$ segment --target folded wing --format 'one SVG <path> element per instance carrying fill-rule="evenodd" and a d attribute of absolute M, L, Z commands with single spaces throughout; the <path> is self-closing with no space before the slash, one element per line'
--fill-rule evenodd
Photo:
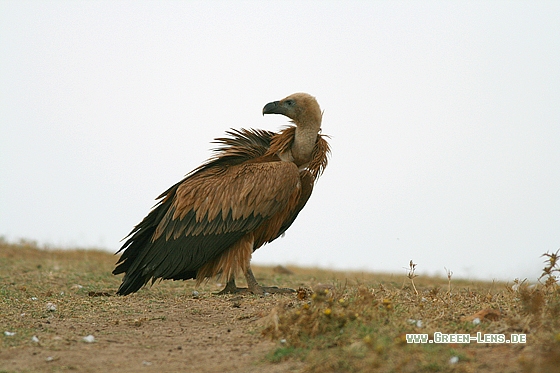
<path fill-rule="evenodd" d="M 126 273 L 118 293 L 123 295 L 136 291 L 149 281 L 159 279 L 183 279 L 196 278 L 197 270 L 208 261 L 220 255 L 244 235 L 256 229 L 278 213 L 298 209 L 294 202 L 298 200 L 301 192 L 301 182 L 297 166 L 290 162 L 271 161 L 257 163 L 249 162 L 225 166 L 218 164 L 208 166 L 195 172 L 168 190 L 154 210 L 135 228 L 121 249 L 125 250 L 113 274 Z M 270 240 L 275 238 L 280 234 L 276 233 Z"/>

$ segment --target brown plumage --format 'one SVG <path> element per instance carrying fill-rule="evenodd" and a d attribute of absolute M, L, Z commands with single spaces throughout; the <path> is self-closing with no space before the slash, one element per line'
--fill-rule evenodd
<path fill-rule="evenodd" d="M 294 124 L 277 133 L 263 130 L 234 130 L 227 132 L 229 137 L 215 139 L 220 146 L 216 151 L 216 155 L 159 196 L 159 203 L 132 231 L 119 251 L 123 251 L 113 274 L 126 273 L 117 293 L 123 295 L 135 292 L 151 280 L 164 279 L 182 280 L 196 279 L 198 284 L 206 278 L 219 276 L 228 283 L 221 293 L 247 290 L 254 293 L 290 291 L 290 289 L 264 288 L 256 282 L 249 265 L 253 251 L 283 234 L 293 222 L 310 197 L 314 183 L 326 167 L 329 145 L 320 131 L 322 113 L 316 100 L 308 94 L 296 93 L 281 100 L 269 103 L 263 109 L 263 114 L 282 114 L 290 118 Z M 247 277 L 248 289 L 237 289 L 234 279 L 241 272 Z"/>

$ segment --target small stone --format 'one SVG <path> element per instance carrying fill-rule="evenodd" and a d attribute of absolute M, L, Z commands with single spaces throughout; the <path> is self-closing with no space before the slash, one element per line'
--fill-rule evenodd
<path fill-rule="evenodd" d="M 419 328 L 422 328 L 423 324 L 422 320 L 410 319 L 409 319 L 406 321 L 410 324 L 412 324 Z"/>
<path fill-rule="evenodd" d="M 93 343 L 95 341 L 95 337 L 93 335 L 90 335 L 83 337 L 82 340 L 87 343 Z"/>

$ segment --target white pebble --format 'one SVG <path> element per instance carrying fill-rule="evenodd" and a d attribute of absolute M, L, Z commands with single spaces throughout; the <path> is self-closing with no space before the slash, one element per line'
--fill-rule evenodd
<path fill-rule="evenodd" d="M 87 343 L 93 343 L 95 341 L 95 337 L 93 335 L 90 335 L 83 337 L 82 340 Z"/>
<path fill-rule="evenodd" d="M 13 332 L 5 331 L 4 334 L 7 336 L 13 336 L 17 333 Z"/>
<path fill-rule="evenodd" d="M 151 366 L 152 364 L 152 362 L 146 361 L 142 361 L 142 364 L 145 366 Z"/>
<path fill-rule="evenodd" d="M 449 359 L 449 364 L 453 364 L 451 365 L 458 363 L 459 359 L 459 357 L 458 356 L 454 356 Z"/>
<path fill-rule="evenodd" d="M 472 323 L 475 325 L 481 324 L 479 323 L 481 322 L 479 318 L 475 318 L 476 319 L 473 319 Z"/>
<path fill-rule="evenodd" d="M 50 302 L 48 303 L 47 303 L 46 307 L 47 311 L 53 312 L 56 311 L 57 308 L 56 305 Z"/>
<path fill-rule="evenodd" d="M 422 320 L 410 319 L 409 319 L 406 321 L 410 324 L 416 325 L 419 329 L 420 328 L 424 325 L 423 324 Z"/>
<path fill-rule="evenodd" d="M 39 343 L 39 340 L 37 336 L 33 336 L 31 339 L 31 341 L 35 343 Z"/>

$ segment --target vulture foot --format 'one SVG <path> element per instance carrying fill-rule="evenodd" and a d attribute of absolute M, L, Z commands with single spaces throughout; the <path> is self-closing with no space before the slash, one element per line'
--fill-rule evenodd
<path fill-rule="evenodd" d="M 271 294 L 290 293 L 295 293 L 295 290 L 290 288 L 268 287 L 258 285 L 254 285 L 250 288 L 246 288 L 236 287 L 234 280 L 228 282 L 224 288 L 219 292 L 213 294 L 217 295 L 232 294 L 236 294 L 251 293 L 257 295 L 263 295 L 267 293 Z"/>
<path fill-rule="evenodd" d="M 260 286 L 260 284 L 257 288 L 251 291 L 254 294 L 263 294 L 267 293 L 272 294 L 290 293 L 294 293 L 297 292 L 293 289 L 289 288 L 281 288 L 273 286 L 274 287 L 268 287 Z"/>
<path fill-rule="evenodd" d="M 265 287 L 258 284 L 250 267 L 249 267 L 245 275 L 247 281 L 248 287 L 248 291 L 254 294 L 263 295 L 266 293 L 274 294 L 272 293 L 294 293 L 295 290 L 287 288 L 269 287 Z"/>
<path fill-rule="evenodd" d="M 259 285 L 254 276 L 250 267 L 245 274 L 248 286 L 247 288 L 240 288 L 236 286 L 234 278 L 230 279 L 224 288 L 224 289 L 217 293 L 215 295 L 232 294 L 247 293 L 251 293 L 257 295 L 263 295 L 266 293 L 272 294 L 285 293 L 295 293 L 295 289 L 285 288 L 271 287 L 267 287 Z"/>
<path fill-rule="evenodd" d="M 235 281 L 234 279 L 230 279 L 222 291 L 213 294 L 217 295 L 232 294 L 243 293 L 248 292 L 248 288 L 240 288 L 236 286 Z"/>
<path fill-rule="evenodd" d="M 257 295 L 263 295 L 267 293 L 271 294 L 292 293 L 296 292 L 294 289 L 288 288 L 269 287 L 259 286 L 251 288 L 252 289 L 246 288 L 241 288 L 235 286 L 231 287 L 227 286 L 219 292 L 213 294 L 217 295 L 232 294 L 236 294 L 251 293 Z"/>

